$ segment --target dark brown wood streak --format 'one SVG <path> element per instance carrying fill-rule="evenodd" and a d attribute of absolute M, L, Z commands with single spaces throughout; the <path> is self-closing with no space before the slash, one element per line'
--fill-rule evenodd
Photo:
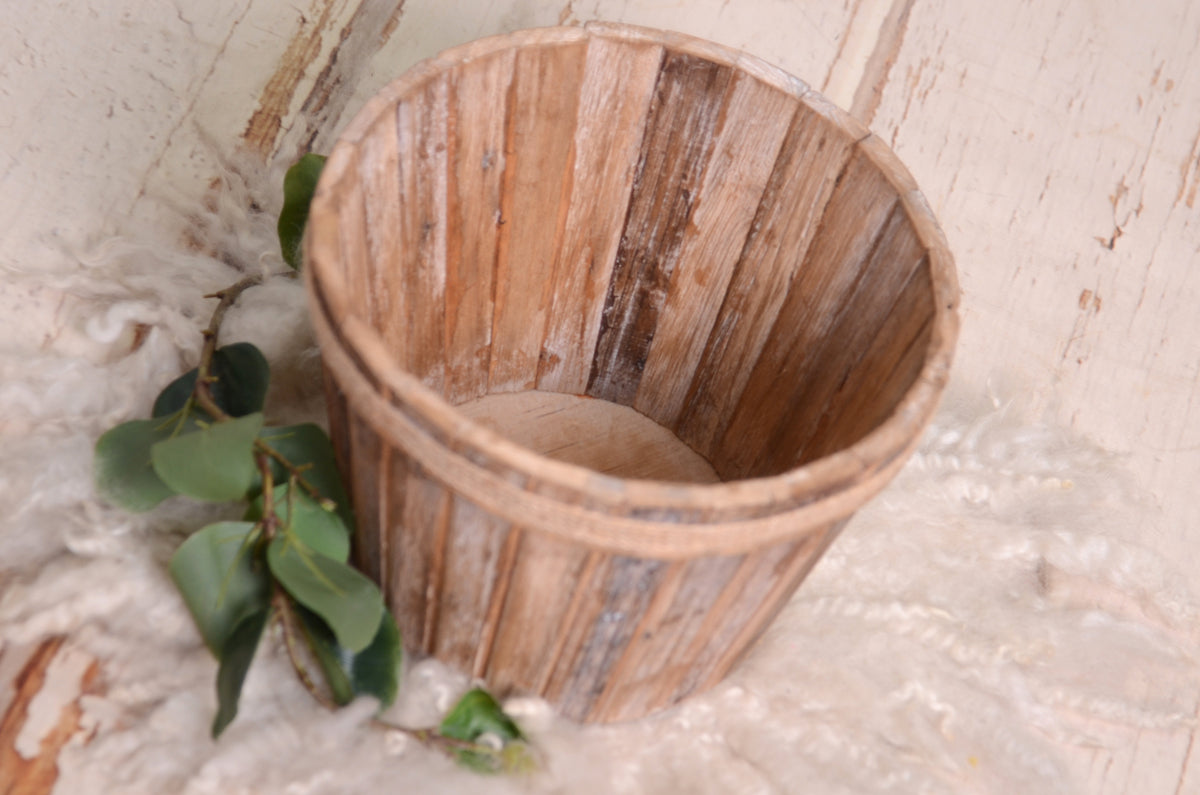
<path fill-rule="evenodd" d="M 670 54 L 664 61 L 650 109 L 639 162 L 603 315 L 587 391 L 589 395 L 625 405 L 632 403 L 654 334 L 656 323 L 687 227 L 697 190 L 712 147 L 713 137 L 734 70 L 685 54 Z"/>

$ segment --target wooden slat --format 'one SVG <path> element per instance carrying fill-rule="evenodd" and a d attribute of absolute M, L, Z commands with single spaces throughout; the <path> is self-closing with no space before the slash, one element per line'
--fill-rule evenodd
<path fill-rule="evenodd" d="M 707 678 L 698 682 L 690 692 L 702 692 L 718 684 L 753 645 L 787 603 L 787 597 L 793 593 L 837 536 L 845 522 L 840 522 L 796 542 L 787 545 L 783 558 L 774 562 L 769 569 L 763 567 L 761 576 L 753 578 L 753 590 L 765 585 L 757 594 L 749 587 L 741 595 L 733 615 L 726 614 L 726 631 L 737 629 L 733 634 L 723 634 L 721 642 L 711 639 L 707 648 L 698 658 L 712 660 L 709 664 L 696 664 L 696 671 L 705 670 Z"/>
<path fill-rule="evenodd" d="M 451 497 L 439 486 L 408 466 L 396 466 L 402 461 L 399 455 L 393 461 L 392 524 L 389 528 L 389 544 L 392 554 L 390 564 L 389 601 L 408 652 L 429 653 L 434 641 L 433 634 L 438 618 L 440 588 L 445 572 L 442 544 L 451 518 Z"/>
<path fill-rule="evenodd" d="M 891 341 L 878 336 L 898 298 L 924 260 L 924 251 L 898 205 L 883 229 L 872 253 L 864 264 L 854 285 L 841 298 L 823 336 L 810 344 L 802 363 L 794 371 L 795 385 L 790 389 L 791 405 L 805 407 L 804 411 L 782 417 L 760 454 L 768 471 L 785 469 L 813 459 L 806 446 L 817 433 L 831 434 L 843 447 L 858 441 L 841 428 L 833 425 L 831 411 L 844 416 L 834 400 L 851 381 L 878 400 L 882 390 L 888 389 L 881 376 L 890 368 L 883 364 L 874 371 L 853 373 L 872 344 L 888 345 Z M 907 347 L 907 339 L 890 352 L 896 361 Z M 904 309 L 914 308 L 911 303 L 906 303 Z M 928 288 L 928 282 L 920 282 L 921 286 Z"/>
<path fill-rule="evenodd" d="M 354 541 L 354 560 L 360 569 L 378 583 L 385 582 L 380 518 L 386 509 L 380 488 L 380 475 L 386 469 L 382 466 L 385 456 L 390 460 L 392 453 L 381 444 L 378 435 L 363 421 L 356 418 L 351 421 L 349 430 L 350 448 L 349 453 L 351 461 L 364 462 L 364 475 L 346 480 L 355 510 L 356 530 Z"/>
<path fill-rule="evenodd" d="M 838 309 L 860 278 L 883 227 L 897 203 L 897 194 L 860 151 L 851 158 L 828 204 L 812 246 L 792 280 L 789 291 L 716 450 L 710 459 L 724 479 L 775 474 L 788 468 L 794 459 L 775 446 L 773 436 L 782 424 L 816 407 L 795 404 L 795 394 L 810 372 L 812 348 L 837 343 L 829 338 Z"/>
<path fill-rule="evenodd" d="M 925 361 L 925 353 L 935 307 L 927 269 L 922 265 L 914 273 L 874 337 L 869 349 L 829 401 L 824 418 L 804 447 L 803 455 L 806 460 L 813 460 L 845 446 L 847 441 L 861 438 L 880 424 L 893 410 L 905 386 L 916 379 Z"/>
<path fill-rule="evenodd" d="M 570 614 L 571 598 L 547 598 L 546 584 L 578 584 L 587 562 L 588 552 L 583 548 L 540 533 L 523 533 L 519 553 L 515 559 L 511 580 L 486 669 L 481 672 L 498 694 L 539 692 L 541 684 L 538 674 L 554 655 L 553 651 L 563 640 L 561 627 Z"/>
<path fill-rule="evenodd" d="M 399 246 L 401 289 L 407 294 L 404 304 L 406 327 L 402 361 L 408 370 L 436 391 L 441 391 L 444 380 L 445 362 L 445 326 L 447 159 L 445 133 L 448 114 L 448 87 L 444 77 L 427 81 L 411 100 L 401 102 L 397 109 L 400 186 L 404 197 L 401 216 L 401 234 L 396 242 Z"/>
<path fill-rule="evenodd" d="M 838 137 L 836 127 L 824 117 L 802 108 L 795 118 L 777 160 L 716 321 L 709 336 L 675 430 L 680 438 L 711 459 L 719 437 L 749 379 L 751 367 L 765 344 L 794 273 L 797 262 L 802 260 L 817 230 L 821 216 L 852 148 L 850 142 Z"/>
<path fill-rule="evenodd" d="M 689 563 L 672 561 L 662 570 L 645 610 L 635 624 L 632 616 L 624 619 L 634 625 L 633 629 L 621 654 L 606 671 L 602 680 L 603 688 L 595 698 L 591 708 L 593 718 L 604 722 L 623 712 L 635 698 L 630 698 L 632 692 L 643 691 L 651 702 L 654 696 L 645 689 L 646 681 L 634 681 L 635 671 L 648 665 L 660 669 L 666 658 L 653 659 L 653 641 L 685 578 Z"/>
<path fill-rule="evenodd" d="M 589 395 L 625 405 L 633 403 L 671 277 L 677 263 L 688 223 L 725 105 L 733 69 L 687 55 L 669 54 L 664 61 L 648 119 L 628 212 L 603 313 L 587 391 Z"/>
<path fill-rule="evenodd" d="M 343 484 L 353 483 L 353 462 L 350 452 L 349 418 L 348 414 L 349 410 L 345 396 L 339 387 L 333 375 L 326 366 L 322 370 L 327 415 L 329 423 L 330 438 L 334 451 L 335 459 Z"/>
<path fill-rule="evenodd" d="M 613 668 L 621 658 L 644 614 L 652 601 L 658 585 L 669 565 L 656 560 L 614 557 L 609 560 L 595 589 L 599 599 L 581 642 L 569 658 L 564 658 L 561 673 L 552 679 L 548 694 L 567 718 L 581 720 L 592 716 L 595 700 L 601 693 Z"/>
<path fill-rule="evenodd" d="M 713 151 L 694 202 L 694 209 L 654 335 L 633 406 L 662 425 L 675 426 L 740 256 L 784 138 L 799 103 L 797 98 L 740 73 L 731 86 L 728 104 L 721 113 Z"/>
<path fill-rule="evenodd" d="M 402 239 L 401 204 L 404 199 L 400 185 L 399 147 L 396 113 L 381 114 L 370 134 L 359 139 L 356 172 L 357 183 L 369 198 L 363 207 L 368 274 L 358 289 L 364 289 L 369 308 L 369 318 L 389 347 L 399 352 L 407 351 L 410 343 L 407 319 L 413 300 L 404 289 L 403 270 L 408 263 Z"/>
<path fill-rule="evenodd" d="M 447 203 L 447 246 L 445 311 L 446 335 L 446 374 L 445 395 L 453 405 L 485 395 L 487 388 L 493 318 L 494 281 L 502 216 L 501 197 L 506 160 L 505 145 L 508 87 L 513 79 L 515 55 L 511 50 L 459 66 L 452 74 L 447 137 L 450 182 Z"/>
<path fill-rule="evenodd" d="M 337 213 L 339 218 L 338 233 L 340 248 L 340 263 L 343 275 L 340 286 L 344 289 L 346 304 L 356 308 L 363 318 L 375 323 L 377 307 L 372 296 L 373 264 L 367 238 L 367 216 L 361 176 L 356 168 L 346 168 L 338 182 L 339 198 Z"/>
<path fill-rule="evenodd" d="M 604 694 L 603 714 L 614 715 L 647 714 L 676 700 L 692 662 L 685 652 L 699 637 L 709 624 L 710 615 L 741 567 L 742 556 L 703 557 L 680 565 L 679 581 L 671 591 L 653 626 L 648 626 L 635 638 L 636 656 L 631 655 L 623 675 L 612 679 Z"/>
<path fill-rule="evenodd" d="M 489 382 L 490 393 L 531 389 L 536 385 L 539 358 L 550 309 L 554 284 L 553 271 L 566 220 L 573 173 L 572 150 L 580 88 L 587 50 L 585 41 L 519 51 L 509 96 L 505 156 L 504 187 L 497 268 Z"/>
<path fill-rule="evenodd" d="M 551 314 L 540 356 L 537 387 L 543 390 L 579 395 L 586 390 L 605 301 L 644 134 L 646 116 L 664 53 L 658 44 L 634 44 L 596 38 L 589 42 L 574 144 L 574 174 L 566 223 L 556 262 Z"/>
<path fill-rule="evenodd" d="M 491 610 L 491 601 L 494 594 L 502 601 L 503 595 L 497 592 L 497 584 L 508 577 L 513 562 L 504 553 L 509 535 L 518 531 L 510 530 L 508 522 L 484 511 L 470 502 L 456 497 L 453 506 L 454 521 L 448 527 L 445 543 L 445 558 L 441 568 L 445 573 L 437 599 L 442 617 L 437 621 L 431 652 L 439 658 L 465 671 L 474 672 L 480 644 Z M 487 662 L 485 656 L 478 661 Z"/>

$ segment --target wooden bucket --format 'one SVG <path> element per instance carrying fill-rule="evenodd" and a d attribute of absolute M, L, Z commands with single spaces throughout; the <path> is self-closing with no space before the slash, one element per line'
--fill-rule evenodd
<path fill-rule="evenodd" d="M 410 653 L 432 655 L 486 681 L 496 693 L 540 694 L 573 720 L 610 721 L 637 718 L 719 682 L 780 609 L 849 516 L 901 467 L 943 392 L 957 331 L 955 274 L 943 237 L 911 177 L 881 141 L 794 78 L 752 57 L 695 38 L 624 26 L 593 24 L 513 33 L 458 47 L 412 69 L 368 103 L 333 148 L 313 202 L 305 248 L 311 309 L 326 369 L 331 429 L 359 522 L 356 561 L 381 583 Z"/>

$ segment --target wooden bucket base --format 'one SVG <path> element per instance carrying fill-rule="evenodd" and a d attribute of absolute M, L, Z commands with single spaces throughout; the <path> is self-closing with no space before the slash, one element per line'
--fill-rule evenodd
<path fill-rule="evenodd" d="M 540 391 L 488 395 L 457 407 L 462 413 L 512 441 L 551 459 L 580 466 L 615 477 L 673 482 L 716 483 L 720 480 L 710 463 L 680 440 L 669 430 L 631 408 L 595 398 Z"/>

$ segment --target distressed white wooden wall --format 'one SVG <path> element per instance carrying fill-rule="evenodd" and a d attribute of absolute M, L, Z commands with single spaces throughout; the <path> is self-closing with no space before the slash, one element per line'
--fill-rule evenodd
<path fill-rule="evenodd" d="M 963 332 L 954 380 L 957 391 L 1020 399 L 1031 417 L 1047 415 L 1119 452 L 1164 510 L 1144 528 L 1145 544 L 1177 562 L 1181 577 L 1200 570 L 1200 523 L 1195 495 L 1200 474 L 1200 274 L 1200 4 L 1191 1 L 1053 0 L 1041 3 L 934 0 L 564 0 L 559 4 L 531 0 L 211 0 L 199 3 L 77 0 L 52 5 L 15 0 L 0 27 L 0 266 L 36 271 L 60 268 L 62 250 L 93 243 L 134 215 L 176 232 L 187 225 L 145 197 L 177 196 L 181 207 L 206 195 L 220 160 L 246 153 L 282 164 L 309 146 L 327 149 L 340 125 L 381 85 L 419 59 L 473 38 L 525 27 L 606 19 L 680 30 L 750 51 L 800 76 L 866 121 L 906 161 L 941 219 L 957 259 L 963 288 Z M 1200 772 L 1188 777 L 1190 735 L 1137 736 L 1125 756 L 1078 760 L 1098 792 L 1200 792 Z M 0 311 L 44 311 L 50 337 L 60 294 L 0 287 Z"/>

